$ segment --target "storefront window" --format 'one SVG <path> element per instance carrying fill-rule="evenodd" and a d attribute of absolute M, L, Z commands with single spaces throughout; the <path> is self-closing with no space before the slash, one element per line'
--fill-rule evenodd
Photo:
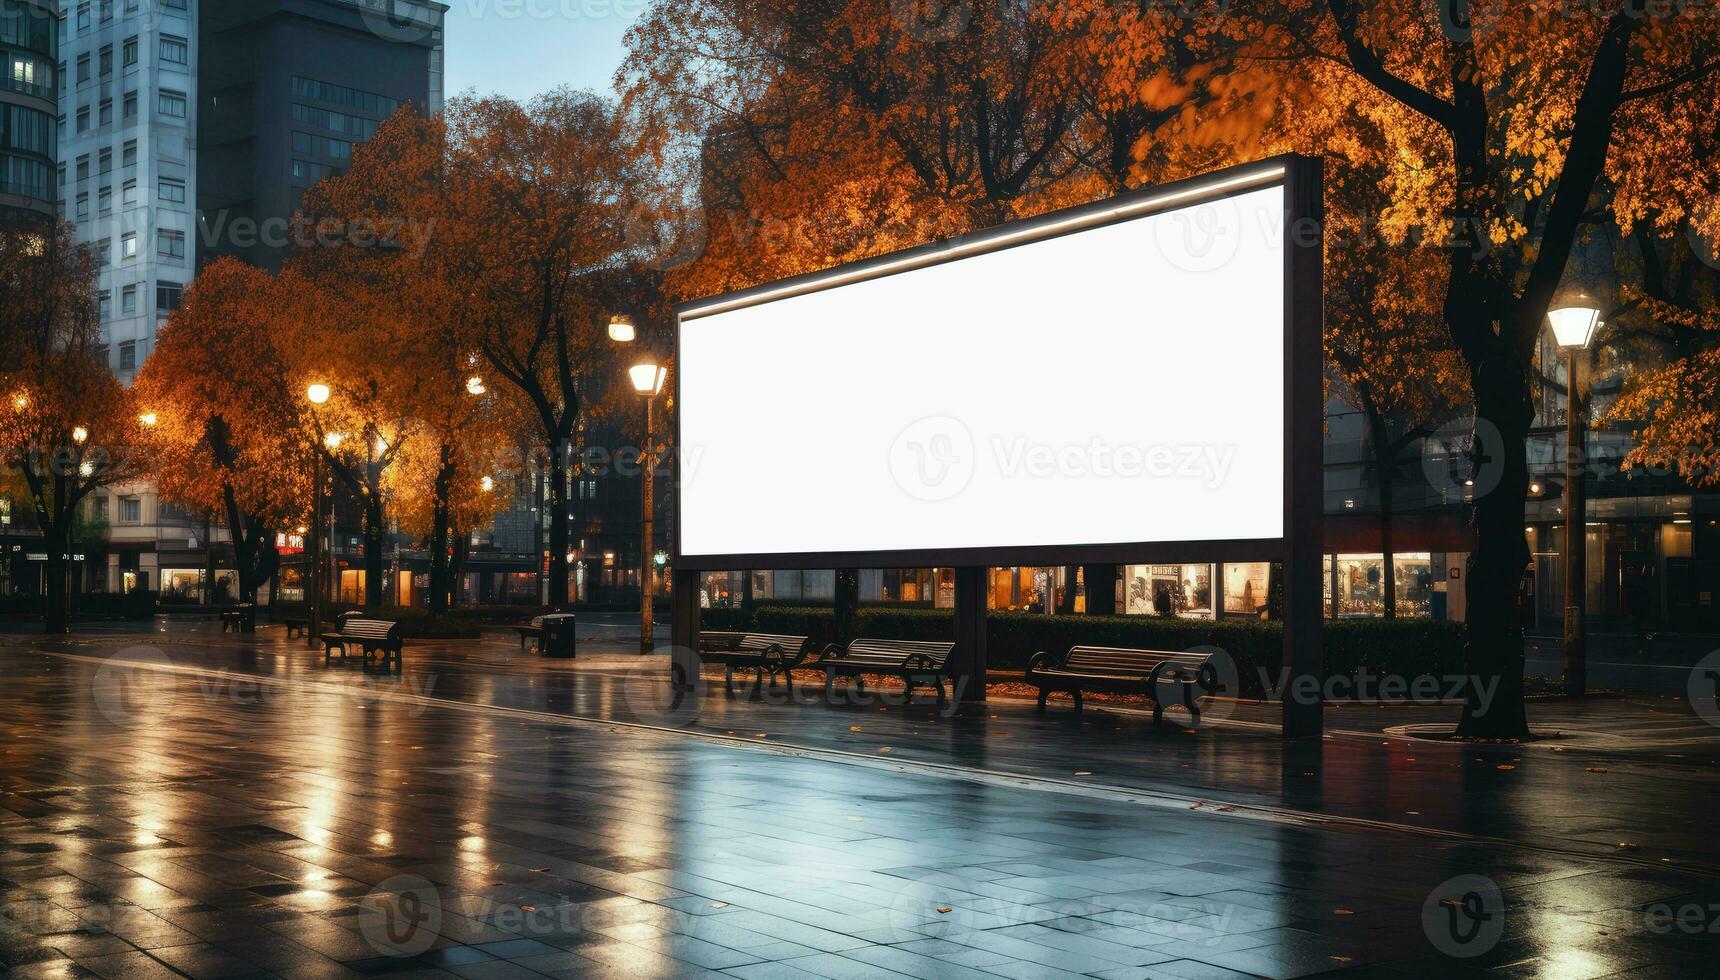
<path fill-rule="evenodd" d="M 1176 616 L 1187 618 L 1211 618 L 1213 614 L 1212 564 L 1181 564 L 1177 565 L 1131 565 L 1125 567 L 1125 614 L 1136 615 Z"/>
<path fill-rule="evenodd" d="M 1267 610 L 1270 578 L 1270 562 L 1265 562 L 1227 564 L 1223 566 L 1223 610 L 1226 615 L 1263 616 Z"/>

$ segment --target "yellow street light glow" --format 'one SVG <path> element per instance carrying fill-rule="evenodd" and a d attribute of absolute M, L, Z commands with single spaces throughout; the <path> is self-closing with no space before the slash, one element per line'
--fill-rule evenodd
<path fill-rule="evenodd" d="M 79 473 L 82 477 L 87 478 L 93 476 L 94 470 L 94 466 L 92 462 L 86 461 L 79 465 Z"/>
<path fill-rule="evenodd" d="M 637 333 L 636 328 L 630 317 L 623 315 L 618 315 L 611 318 L 608 327 L 608 333 L 611 340 L 618 343 L 629 343 L 635 340 Z"/>
<path fill-rule="evenodd" d="M 81 444 L 87 441 L 89 433 L 86 427 L 80 425 L 72 428 L 71 437 L 75 443 Z"/>
<path fill-rule="evenodd" d="M 1579 294 L 1571 305 L 1550 310 L 1547 315 L 1558 346 L 1567 349 L 1583 349 L 1589 346 L 1600 323 L 1601 311 L 1593 306 L 1586 295 Z"/>
<path fill-rule="evenodd" d="M 485 492 L 491 492 L 494 488 L 494 479 L 487 475 L 481 478 L 480 483 L 481 489 Z"/>
<path fill-rule="evenodd" d="M 155 427 L 158 423 L 158 418 L 157 413 L 152 411 L 143 413 L 139 417 L 140 423 L 146 427 Z"/>
<path fill-rule="evenodd" d="M 29 398 L 23 394 L 17 394 L 13 400 L 13 406 L 16 411 L 22 411 L 29 406 Z"/>
<path fill-rule="evenodd" d="M 306 392 L 307 398 L 311 403 L 318 405 L 324 404 L 329 401 L 332 393 L 328 385 L 319 383 L 308 385 Z"/>
<path fill-rule="evenodd" d="M 630 369 L 629 374 L 636 391 L 643 395 L 654 396 L 661 392 L 666 379 L 667 368 L 648 362 L 636 365 Z"/>
<path fill-rule="evenodd" d="M 484 380 L 480 377 L 475 375 L 467 379 L 465 386 L 467 392 L 474 396 L 481 396 L 485 394 L 487 390 Z"/>
<path fill-rule="evenodd" d="M 331 450 L 338 449 L 344 440 L 344 436 L 336 432 L 329 432 L 324 437 L 324 445 Z"/>

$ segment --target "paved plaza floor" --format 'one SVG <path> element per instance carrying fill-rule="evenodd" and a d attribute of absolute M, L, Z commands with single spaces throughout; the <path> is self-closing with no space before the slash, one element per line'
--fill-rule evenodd
<path fill-rule="evenodd" d="M 580 659 L 548 662 L 519 652 L 511 637 L 411 644 L 398 677 L 334 665 L 271 626 L 248 638 L 195 629 L 0 637 L 0 967 L 14 976 L 363 976 L 1098 977 L 1713 976 L 1720 948 L 1720 851 L 1713 842 L 1720 732 L 1671 693 L 1536 704 L 1532 719 L 1562 736 L 1529 746 L 1463 747 L 1402 738 L 1398 725 L 1451 720 L 1455 707 L 1333 707 L 1326 740 L 1288 744 L 1272 734 L 1270 705 L 1221 704 L 1198 730 L 1153 726 L 1141 712 L 995 700 L 954 710 L 841 688 L 830 703 L 818 684 L 730 698 L 713 672 L 701 697 L 669 701 L 666 658 L 630 653 L 625 626 L 582 625 Z"/>

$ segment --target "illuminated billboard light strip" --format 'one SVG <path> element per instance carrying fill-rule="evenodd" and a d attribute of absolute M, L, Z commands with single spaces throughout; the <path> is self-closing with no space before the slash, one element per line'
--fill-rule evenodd
<path fill-rule="evenodd" d="M 1006 231 L 952 244 L 946 248 L 925 254 L 904 257 L 842 272 L 748 296 L 721 299 L 684 308 L 679 315 L 683 322 L 736 308 L 828 288 L 994 249 L 1020 240 L 1047 237 L 1063 232 L 1156 210 L 1182 202 L 1228 191 L 1266 185 L 1282 179 L 1287 171 L 1281 166 L 1141 199 L 1122 206 L 1070 217 L 1059 221 L 1013 231 Z"/>

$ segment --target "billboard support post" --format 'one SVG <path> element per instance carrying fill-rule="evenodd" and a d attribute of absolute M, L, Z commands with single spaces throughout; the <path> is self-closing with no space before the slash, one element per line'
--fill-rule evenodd
<path fill-rule="evenodd" d="M 964 566 L 954 569 L 955 646 L 952 652 L 952 682 L 955 698 L 965 702 L 983 702 L 986 698 L 987 666 L 986 640 L 987 600 L 986 580 L 987 566 Z"/>
<path fill-rule="evenodd" d="M 1321 160 L 1295 156 L 1286 161 L 1285 320 L 1288 382 L 1285 386 L 1285 444 L 1289 451 L 1285 469 L 1283 687 L 1281 691 L 1282 733 L 1286 738 L 1318 738 L 1323 732 L 1321 685 L 1323 678 L 1322 630 L 1323 478 L 1323 412 L 1321 379 L 1323 354 L 1323 201 Z"/>
<path fill-rule="evenodd" d="M 676 691 L 698 692 L 699 662 L 696 651 L 699 632 L 699 578 L 697 570 L 685 570 L 678 567 L 672 571 L 671 593 L 672 682 Z"/>

